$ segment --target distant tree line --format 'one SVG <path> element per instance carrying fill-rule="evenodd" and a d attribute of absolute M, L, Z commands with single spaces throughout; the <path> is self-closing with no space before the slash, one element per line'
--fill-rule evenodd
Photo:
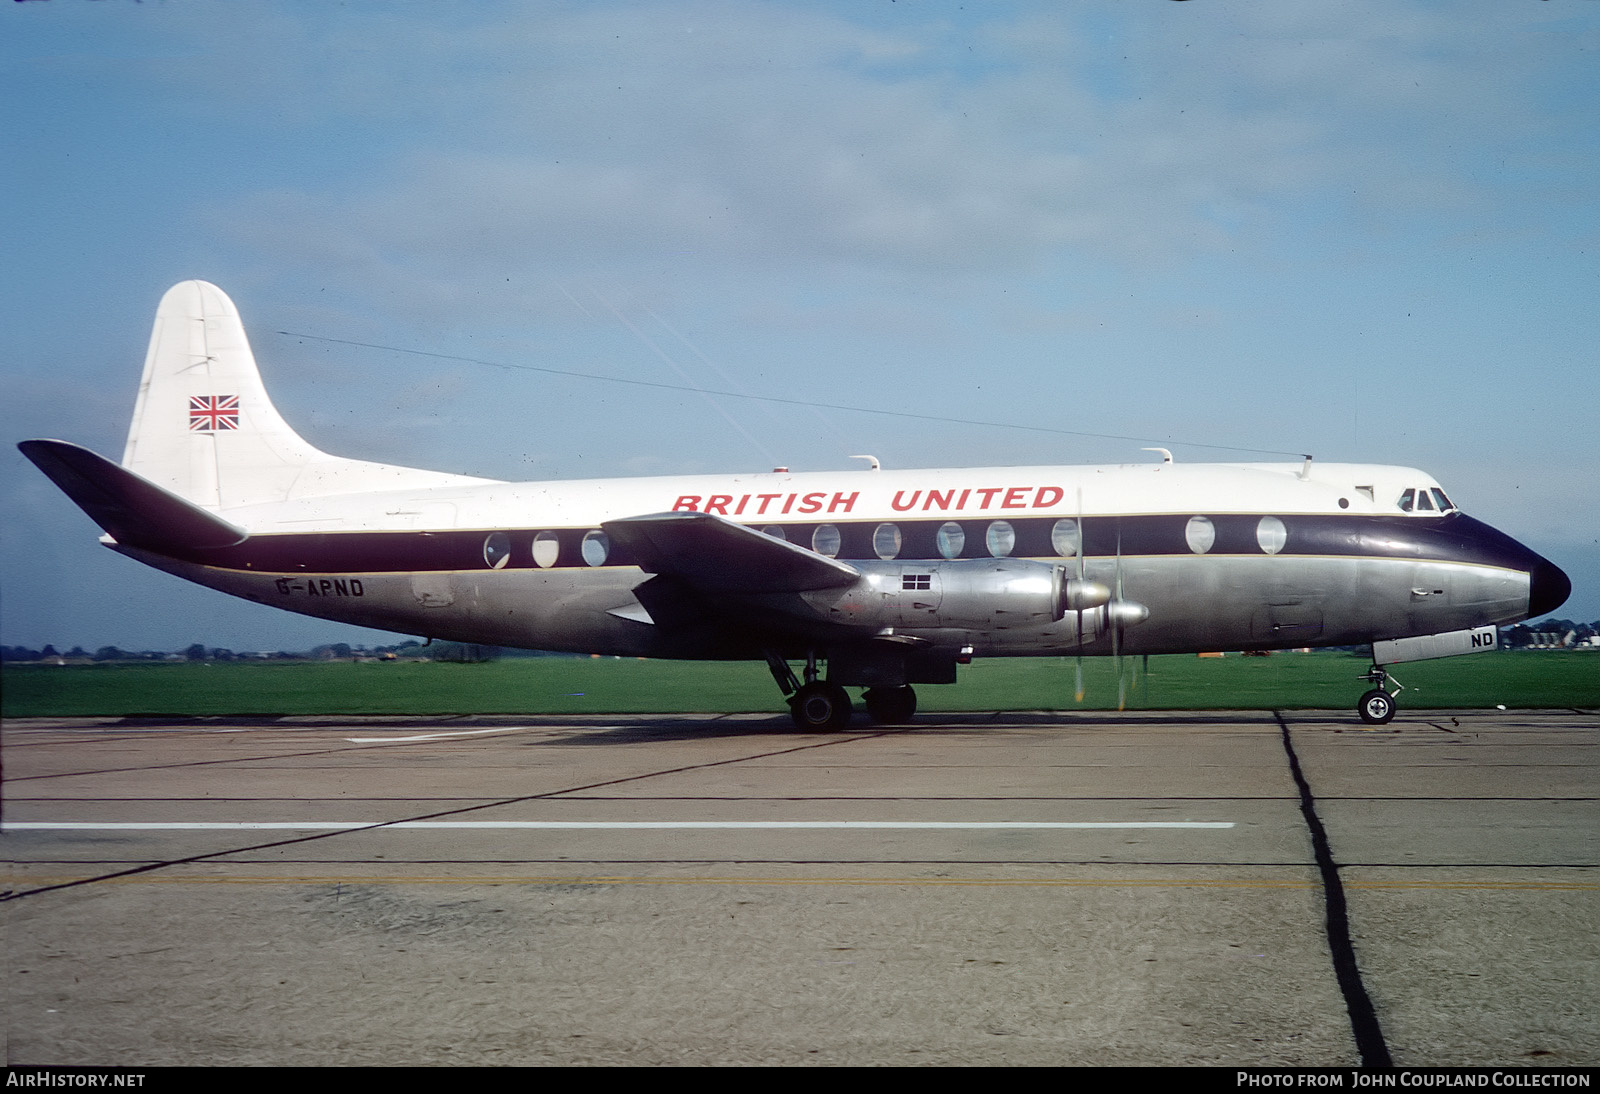
<path fill-rule="evenodd" d="M 1600 633 L 1600 620 L 1589 623 L 1579 623 L 1564 619 L 1546 619 L 1533 624 L 1518 624 L 1501 630 L 1502 645 L 1512 648 L 1524 648 L 1539 645 L 1549 645 L 1553 639 L 1563 645 L 1572 646 L 1585 644 Z"/>
<path fill-rule="evenodd" d="M 92 653 L 78 645 L 64 652 L 51 645 L 38 649 L 22 646 L 0 646 L 0 661 L 11 663 L 45 662 L 54 663 L 290 661 L 381 660 L 427 660 L 460 663 L 479 663 L 497 660 L 502 657 L 539 657 L 553 655 L 542 651 L 507 648 L 483 644 L 408 640 L 398 644 L 368 647 L 339 642 L 324 644 L 305 651 L 240 652 L 196 642 L 178 651 L 154 650 L 130 651 L 114 646 L 102 646 Z"/>

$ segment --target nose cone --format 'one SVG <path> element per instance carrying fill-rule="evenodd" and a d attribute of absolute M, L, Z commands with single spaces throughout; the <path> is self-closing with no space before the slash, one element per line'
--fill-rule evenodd
<path fill-rule="evenodd" d="M 1553 611 L 1566 601 L 1571 591 L 1571 581 L 1559 567 L 1541 558 L 1530 573 L 1528 612 L 1530 617 L 1545 615 Z"/>

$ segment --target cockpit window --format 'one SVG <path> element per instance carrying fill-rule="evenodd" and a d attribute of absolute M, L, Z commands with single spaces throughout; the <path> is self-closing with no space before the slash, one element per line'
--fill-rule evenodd
<path fill-rule="evenodd" d="M 1455 506 L 1440 488 L 1434 487 L 1409 488 L 1400 495 L 1397 503 L 1399 510 L 1408 513 L 1447 513 L 1455 510 Z"/>

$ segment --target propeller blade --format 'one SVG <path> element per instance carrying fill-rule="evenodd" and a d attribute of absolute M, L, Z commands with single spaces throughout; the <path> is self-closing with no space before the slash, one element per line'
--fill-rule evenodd
<path fill-rule="evenodd" d="M 1077 641 L 1075 663 L 1075 701 L 1081 705 L 1085 695 L 1082 660 L 1083 634 L 1083 610 L 1081 606 L 1075 613 L 1076 635 Z M 1085 532 L 1083 522 L 1083 506 L 1082 489 L 1080 485 L 1077 489 L 1077 535 L 1076 556 L 1077 579 L 1081 586 L 1085 580 Z"/>
<path fill-rule="evenodd" d="M 1126 690 L 1120 651 L 1122 624 L 1120 612 L 1111 612 L 1109 621 L 1112 628 L 1112 652 L 1118 687 L 1118 712 L 1125 710 Z M 1123 599 L 1123 585 L 1121 543 L 1122 534 L 1121 523 L 1119 518 L 1116 545 L 1115 568 L 1115 589 L 1114 602 L 1120 609 Z"/>

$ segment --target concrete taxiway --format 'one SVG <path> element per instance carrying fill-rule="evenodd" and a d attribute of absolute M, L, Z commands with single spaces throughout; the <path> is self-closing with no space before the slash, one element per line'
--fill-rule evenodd
<path fill-rule="evenodd" d="M 1592 712 L 1409 712 L 1377 731 L 1325 712 L 928 715 L 909 727 L 798 735 L 779 716 L 408 719 L 30 720 L 3 725 L 7 1061 L 12 1064 L 735 1063 L 1499 1065 L 1600 1064 L 1600 936 L 1600 723 Z"/>

